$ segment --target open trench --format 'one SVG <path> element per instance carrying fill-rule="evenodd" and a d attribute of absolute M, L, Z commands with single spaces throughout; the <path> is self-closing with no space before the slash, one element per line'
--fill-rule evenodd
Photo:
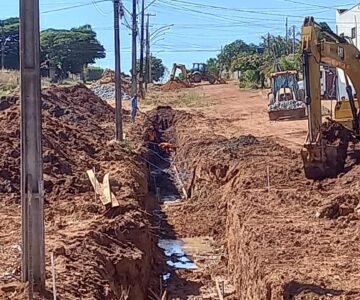
<path fill-rule="evenodd" d="M 150 113 L 146 128 L 147 132 L 154 132 L 154 140 L 148 143 L 149 179 L 152 194 L 156 196 L 158 205 L 154 213 L 154 222 L 159 234 L 157 244 L 162 253 L 158 258 L 157 270 L 160 277 L 160 295 L 166 290 L 168 299 L 222 299 L 247 299 L 286 300 L 307 299 L 360 299 L 359 250 L 360 231 L 356 226 L 360 219 L 358 215 L 359 193 L 358 185 L 354 185 L 354 177 L 359 168 L 355 165 L 339 179 L 316 182 L 306 179 L 303 173 L 300 156 L 287 148 L 279 145 L 270 139 L 260 139 L 247 135 L 228 139 L 215 134 L 213 128 L 221 120 L 211 119 L 198 113 L 189 114 L 166 107 L 159 107 Z M 166 142 L 177 148 L 170 152 L 160 148 L 160 144 Z"/>
<path fill-rule="evenodd" d="M 153 219 L 154 225 L 158 230 L 159 238 L 156 244 L 160 250 L 157 266 L 159 278 L 158 294 L 163 295 L 166 291 L 167 299 L 218 299 L 218 292 L 231 294 L 233 289 L 222 272 L 216 273 L 216 269 L 221 270 L 219 267 L 222 263 L 224 248 L 215 238 L 211 224 L 203 223 L 201 233 L 191 229 L 199 227 L 201 220 L 196 218 L 196 214 L 191 218 L 192 211 L 187 207 L 192 201 L 195 170 L 191 163 L 189 168 L 184 162 L 190 162 L 192 158 L 179 155 L 180 144 L 176 124 L 178 118 L 186 117 L 187 115 L 167 107 L 159 107 L 150 114 L 146 129 L 148 152 L 149 181 L 150 191 L 157 200 L 157 207 L 153 212 Z M 177 219 L 183 215 L 182 221 L 188 222 L 186 226 Z M 151 289 L 150 300 L 155 293 Z M 203 212 L 202 216 L 206 218 L 206 212 Z M 190 218 L 186 221 L 186 215 Z"/>

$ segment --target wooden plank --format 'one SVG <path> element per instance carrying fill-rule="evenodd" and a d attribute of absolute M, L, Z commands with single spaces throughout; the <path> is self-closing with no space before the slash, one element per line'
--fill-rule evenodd
<path fill-rule="evenodd" d="M 115 196 L 111 191 L 110 180 L 110 173 L 106 173 L 103 180 L 103 192 L 105 197 L 111 202 L 113 208 L 114 207 L 118 207 L 119 205 L 119 203 Z"/>
<path fill-rule="evenodd" d="M 111 203 L 112 201 L 112 197 L 110 187 L 109 177 L 109 173 L 106 173 L 103 179 L 103 183 L 102 188 L 104 195 L 108 202 Z"/>
<path fill-rule="evenodd" d="M 216 283 L 216 289 L 220 300 L 224 300 L 224 297 L 220 288 L 219 282 L 216 278 L 215 285 Z"/>
<path fill-rule="evenodd" d="M 188 195 L 186 190 L 181 179 L 178 171 L 176 166 L 175 165 L 174 163 L 173 166 L 173 167 L 178 181 L 181 187 L 183 193 L 185 197 L 185 201 L 186 200 L 188 199 Z"/>
<path fill-rule="evenodd" d="M 86 172 L 93 187 L 95 191 L 95 193 L 99 195 L 103 205 L 106 205 L 111 204 L 111 198 L 110 201 L 104 196 L 102 184 L 99 183 L 93 171 L 94 170 L 88 170 Z"/>

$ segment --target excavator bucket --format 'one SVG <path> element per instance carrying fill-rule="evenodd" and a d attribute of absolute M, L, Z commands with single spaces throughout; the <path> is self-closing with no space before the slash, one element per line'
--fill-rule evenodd
<path fill-rule="evenodd" d="M 337 146 L 329 146 L 323 147 L 323 145 L 307 145 L 302 151 L 301 153 L 304 165 L 304 169 L 306 178 L 316 180 L 321 180 L 327 178 L 336 178 L 339 173 L 343 172 L 344 169 L 346 154 L 344 159 L 343 157 L 341 148 Z"/>
<path fill-rule="evenodd" d="M 321 180 L 327 178 L 335 178 L 339 173 L 343 172 L 347 155 L 347 151 L 351 135 L 349 131 L 344 127 L 342 125 L 335 122 L 327 122 L 322 125 L 321 138 L 317 139 L 317 143 L 306 143 L 301 152 L 304 165 L 304 169 L 306 178 L 316 180 Z"/>

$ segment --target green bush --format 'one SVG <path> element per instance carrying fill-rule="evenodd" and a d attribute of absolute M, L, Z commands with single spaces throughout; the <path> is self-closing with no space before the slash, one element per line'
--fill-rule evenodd
<path fill-rule="evenodd" d="M 94 81 L 99 80 L 102 76 L 104 70 L 102 68 L 98 67 L 91 66 L 87 68 L 86 68 L 85 72 L 85 76 L 86 80 L 90 81 Z"/>
<path fill-rule="evenodd" d="M 245 71 L 243 76 L 246 83 L 247 82 L 254 82 L 256 83 L 258 79 L 258 71 L 254 70 L 249 70 Z"/>

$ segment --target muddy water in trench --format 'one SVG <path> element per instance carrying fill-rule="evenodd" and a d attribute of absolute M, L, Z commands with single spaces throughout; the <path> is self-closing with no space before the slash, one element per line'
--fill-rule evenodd
<path fill-rule="evenodd" d="M 212 237 L 203 236 L 188 238 L 184 238 L 178 234 L 170 224 L 172 223 L 166 212 L 170 209 L 175 210 L 183 205 L 184 201 L 191 201 L 185 199 L 179 179 L 190 175 L 182 170 L 178 170 L 179 174 L 175 174 L 175 164 L 174 159 L 170 153 L 161 150 L 157 144 L 151 143 L 148 150 L 150 181 L 151 192 L 156 196 L 159 205 L 157 210 L 154 211 L 155 223 L 159 230 L 160 237 L 158 241 L 158 246 L 161 250 L 163 254 L 162 259 L 163 270 L 161 276 L 161 291 L 167 290 L 168 299 L 218 299 L 218 291 L 216 290 L 215 279 L 209 278 L 209 274 L 203 271 L 206 269 L 215 268 L 220 261 L 222 252 L 214 247 L 215 243 Z M 169 136 L 166 136 L 168 140 L 162 137 L 165 131 L 172 122 L 168 120 L 163 120 L 157 118 L 157 124 L 153 124 L 158 131 L 158 142 L 169 142 Z M 221 284 L 225 294 L 230 284 L 226 282 L 227 285 Z M 219 282 L 225 282 L 225 279 L 220 277 Z M 209 284 L 204 283 L 211 281 L 211 286 L 209 289 Z"/>

